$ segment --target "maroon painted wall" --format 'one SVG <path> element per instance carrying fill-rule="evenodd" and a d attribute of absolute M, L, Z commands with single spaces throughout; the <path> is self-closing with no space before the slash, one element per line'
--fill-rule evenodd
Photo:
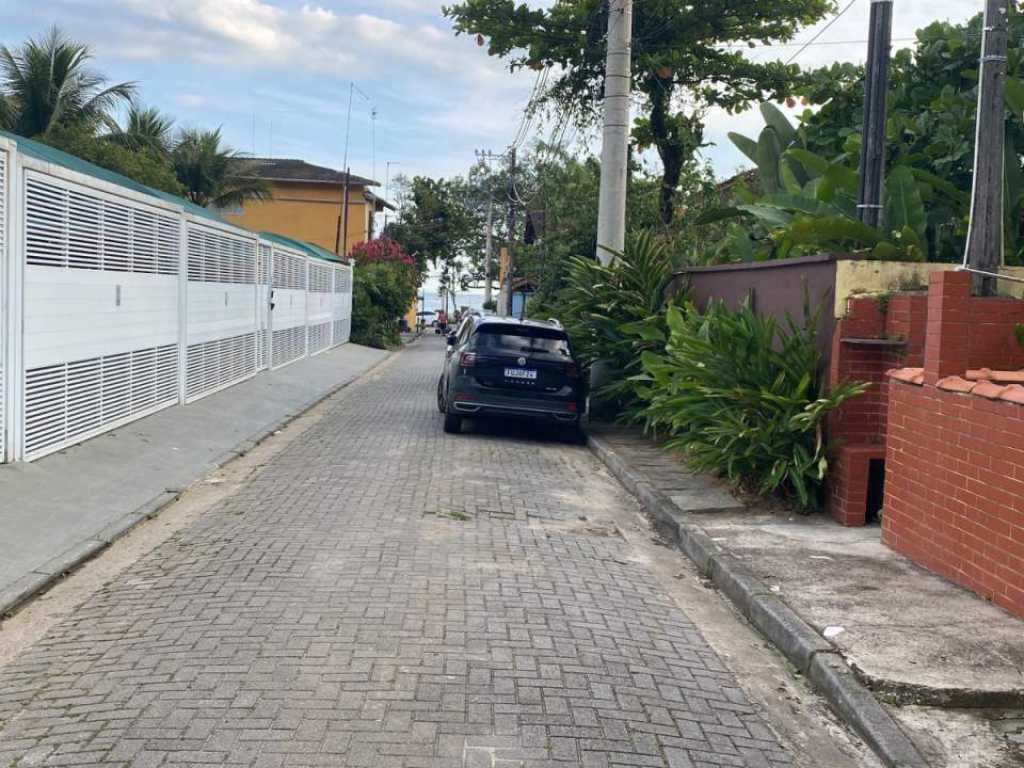
<path fill-rule="evenodd" d="M 827 367 L 829 362 L 835 320 L 833 311 L 836 260 L 849 257 L 829 255 L 818 255 L 784 260 L 723 265 L 686 269 L 678 274 L 677 285 L 690 284 L 690 299 L 702 310 L 711 299 L 723 300 L 731 309 L 737 307 L 749 296 L 756 312 L 773 316 L 784 323 L 787 311 L 797 323 L 802 323 L 803 315 L 805 281 L 813 310 L 821 307 L 818 331 L 818 344 Z"/>

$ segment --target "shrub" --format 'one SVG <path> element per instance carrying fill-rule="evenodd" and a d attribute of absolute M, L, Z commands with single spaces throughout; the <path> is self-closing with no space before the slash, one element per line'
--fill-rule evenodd
<path fill-rule="evenodd" d="M 407 310 L 415 299 L 420 276 L 415 266 L 398 261 L 381 261 L 355 265 L 351 339 L 356 343 L 379 348 L 388 348 L 400 344 L 399 319 Z"/>
<path fill-rule="evenodd" d="M 648 427 L 667 429 L 671 437 L 667 447 L 683 450 L 695 470 L 714 472 L 762 494 L 777 492 L 794 499 L 805 511 L 820 506 L 828 463 L 821 425 L 827 413 L 866 388 L 865 384 L 845 383 L 822 395 L 820 354 L 815 345 L 816 319 L 806 312 L 804 327 L 798 327 L 790 317 L 783 328 L 772 318 L 755 314 L 747 304 L 734 312 L 715 302 L 703 314 L 691 305 L 667 310 L 668 341 L 663 355 L 649 350 L 642 355 L 647 380 L 639 390 L 648 403 L 644 413 Z"/>
<path fill-rule="evenodd" d="M 641 355 L 644 351 L 663 348 L 666 334 L 664 309 L 672 300 L 666 295 L 675 269 L 670 253 L 649 234 L 640 234 L 629 238 L 624 253 L 618 254 L 612 264 L 605 266 L 592 259 L 574 258 L 571 263 L 567 283 L 552 311 L 569 333 L 577 353 L 585 364 L 603 362 L 607 381 L 594 390 L 594 396 L 605 405 L 610 405 L 628 418 L 637 414 L 640 405 L 634 377 L 642 373 Z"/>

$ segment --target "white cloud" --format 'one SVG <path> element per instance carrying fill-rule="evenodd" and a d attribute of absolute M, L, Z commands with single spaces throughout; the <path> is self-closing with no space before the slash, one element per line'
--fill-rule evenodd
<path fill-rule="evenodd" d="M 208 102 L 205 96 L 193 93 L 181 93 L 176 96 L 176 100 L 180 105 L 191 108 L 196 108 L 204 105 Z"/>

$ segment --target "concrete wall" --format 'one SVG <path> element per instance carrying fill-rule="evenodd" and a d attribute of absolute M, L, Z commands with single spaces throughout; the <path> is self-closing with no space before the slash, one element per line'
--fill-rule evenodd
<path fill-rule="evenodd" d="M 701 310 L 712 300 L 724 301 L 730 308 L 735 308 L 749 298 L 755 311 L 775 317 L 783 323 L 788 312 L 798 323 L 802 322 L 805 299 L 805 284 L 812 308 L 822 306 L 821 319 L 818 331 L 819 348 L 826 359 L 830 354 L 833 331 L 835 323 L 833 311 L 837 256 L 823 255 L 775 261 L 720 265 L 686 270 L 681 276 L 689 283 L 691 298 Z"/>

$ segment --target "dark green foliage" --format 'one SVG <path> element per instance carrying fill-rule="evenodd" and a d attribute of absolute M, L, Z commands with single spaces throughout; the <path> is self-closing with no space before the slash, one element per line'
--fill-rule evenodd
<path fill-rule="evenodd" d="M 737 134 L 729 134 L 735 145 L 756 163 L 761 196 L 738 189 L 730 206 L 709 211 L 700 220 L 706 223 L 718 223 L 737 217 L 745 224 L 734 228 L 711 250 L 710 258 L 726 261 L 749 261 L 786 258 L 825 252 L 847 252 L 878 259 L 909 261 L 935 260 L 942 252 L 938 244 L 966 214 L 968 195 L 910 160 L 890 168 L 886 181 L 883 224 L 877 228 L 866 225 L 858 219 L 856 206 L 859 180 L 856 162 L 848 156 L 832 161 L 805 148 L 799 134 L 779 111 L 765 104 L 761 110 L 767 123 L 757 141 Z M 1024 182 L 1019 188 L 1024 196 Z"/>
<path fill-rule="evenodd" d="M 0 46 L 0 128 L 6 128 L 26 137 L 44 139 L 56 127 L 87 127 L 93 130 L 112 123 L 111 111 L 132 99 L 135 87 L 132 83 L 108 85 L 105 77 L 87 65 L 92 57 L 89 47 L 70 39 L 55 25 L 40 39 L 31 39 L 16 49 Z"/>
<path fill-rule="evenodd" d="M 979 14 L 964 23 L 935 22 L 917 31 L 914 48 L 897 51 L 891 59 L 891 82 L 887 128 L 887 167 L 906 166 L 912 168 L 922 190 L 926 219 L 926 250 L 930 261 L 959 261 L 963 254 L 973 166 L 978 73 L 983 16 Z M 800 132 L 806 148 L 834 162 L 856 168 L 861 147 L 863 76 L 861 68 L 845 63 L 809 74 L 803 93 L 809 101 L 822 105 L 821 110 L 804 112 Z M 1024 17 L 1011 2 L 1006 110 L 1006 262 L 1019 264 L 1024 254 L 1024 236 L 1022 232 L 1024 189 L 1021 160 L 1024 155 L 1024 83 Z"/>
<path fill-rule="evenodd" d="M 36 137 L 45 143 L 109 170 L 119 173 L 145 185 L 176 195 L 184 195 L 184 190 L 172 168 L 163 157 L 148 149 L 131 150 L 97 136 L 89 128 L 81 126 L 55 126 L 44 136 Z"/>
<path fill-rule="evenodd" d="M 399 321 L 415 299 L 419 281 L 418 272 L 412 265 L 392 261 L 357 264 L 354 276 L 351 339 L 355 343 L 378 348 L 389 348 L 400 344 Z"/>
<path fill-rule="evenodd" d="M 1019 323 L 1014 326 L 1014 333 L 1017 343 L 1024 349 L 1024 324 Z"/>
<path fill-rule="evenodd" d="M 236 151 L 223 144 L 220 129 L 205 131 L 184 128 L 179 134 L 170 157 L 175 173 L 185 189 L 187 198 L 197 205 L 224 208 L 240 205 L 249 200 L 262 200 L 270 197 L 270 188 L 267 181 L 256 176 L 254 172 Z"/>
<path fill-rule="evenodd" d="M 145 108 L 134 103 L 129 109 L 125 126 L 114 126 L 106 138 L 118 145 L 134 151 L 147 150 L 163 158 L 169 157 L 175 143 L 172 134 L 173 120 L 155 108 Z"/>
<path fill-rule="evenodd" d="M 782 327 L 769 317 L 757 315 L 746 305 L 734 312 L 715 302 L 702 314 L 693 305 L 667 308 L 668 340 L 663 353 L 643 352 L 645 379 L 638 392 L 649 403 L 643 413 L 648 426 L 670 434 L 669 448 L 682 450 L 695 470 L 720 474 L 732 482 L 763 494 L 778 493 L 791 498 L 803 509 L 816 509 L 822 501 L 822 488 L 828 465 L 822 431 L 824 416 L 844 401 L 864 391 L 865 385 L 844 383 L 823 394 L 820 355 L 815 344 L 815 320 L 809 316 L 802 327 L 790 320 Z"/>
<path fill-rule="evenodd" d="M 561 295 L 553 314 L 562 321 L 570 335 L 577 353 L 587 365 L 601 360 L 608 369 L 608 383 L 593 393 L 599 400 L 612 405 L 626 417 L 635 416 L 640 405 L 634 377 L 642 372 L 641 355 L 645 350 L 662 349 L 665 339 L 665 308 L 673 302 L 667 295 L 674 268 L 669 252 L 648 234 L 630 236 L 624 253 L 618 255 L 611 265 L 605 266 L 592 259 L 574 258 L 568 276 L 568 286 Z"/>
<path fill-rule="evenodd" d="M 681 179 L 702 143 L 706 110 L 714 106 L 738 112 L 763 98 L 785 98 L 801 79 L 799 67 L 776 60 L 755 61 L 744 55 L 739 45 L 789 41 L 804 27 L 819 21 L 836 7 L 832 0 L 776 0 L 769 4 L 747 0 L 706 0 L 697 4 L 671 0 L 646 0 L 634 4 L 633 18 L 632 74 L 634 93 L 642 100 L 633 138 L 639 146 L 654 145 L 662 163 L 661 182 L 657 191 L 662 223 L 673 221 Z M 600 0 L 556 0 L 542 8 L 511 0 L 463 0 L 443 9 L 458 33 L 482 35 L 490 55 L 507 59 L 510 69 L 550 67 L 541 101 L 562 119 L 588 125 L 600 115 L 600 101 L 594 96 L 603 93 L 608 5 Z"/>

